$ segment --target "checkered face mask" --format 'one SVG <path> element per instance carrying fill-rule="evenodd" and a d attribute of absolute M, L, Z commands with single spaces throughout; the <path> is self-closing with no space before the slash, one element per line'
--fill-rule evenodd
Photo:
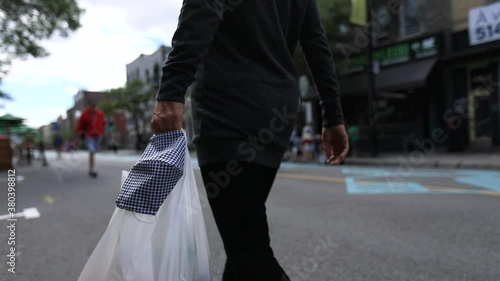
<path fill-rule="evenodd" d="M 158 210 L 183 175 L 184 161 L 189 161 L 189 159 L 185 159 L 186 137 L 182 130 L 178 130 L 155 135 L 151 138 L 149 143 L 144 152 L 138 161 L 132 168 L 123 185 L 116 201 L 117 207 L 123 209 L 130 211 L 144 214 L 155 215 Z"/>

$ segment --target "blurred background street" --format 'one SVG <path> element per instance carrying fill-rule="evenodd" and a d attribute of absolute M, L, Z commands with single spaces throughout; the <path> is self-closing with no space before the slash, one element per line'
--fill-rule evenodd
<path fill-rule="evenodd" d="M 500 281 L 500 0 L 316 0 L 337 71 L 342 106 L 351 149 L 343 164 L 332 168 L 325 165 L 326 155 L 321 149 L 322 118 L 319 93 L 299 47 L 293 54 L 301 100 L 297 122 L 267 206 L 273 246 L 277 257 L 294 281 Z M 150 125 L 163 66 L 171 50 L 171 39 L 177 25 L 182 0 L 154 1 L 66 0 L 0 1 L 0 281 L 74 281 L 106 228 L 115 206 L 122 170 L 131 169 L 153 134 Z M 102 114 L 102 141 L 96 156 L 98 178 L 89 177 L 88 156 L 78 123 L 88 106 L 93 103 Z M 21 214 L 16 229 L 17 274 L 7 272 L 7 193 L 9 169 L 17 169 L 16 208 Z M 224 264 L 224 251 L 210 210 L 204 200 L 214 281 L 220 280 Z M 192 142 L 195 136 L 192 114 L 191 90 L 190 86 L 186 93 L 184 124 L 195 167 L 199 167 Z M 199 190 L 204 194 L 199 171 L 195 169 Z"/>
<path fill-rule="evenodd" d="M 281 168 L 274 188 L 267 203 L 272 242 L 276 255 L 294 280 L 318 280 L 394 281 L 409 280 L 436 281 L 498 281 L 500 274 L 500 245 L 497 240 L 500 235 L 500 189 L 498 185 L 499 171 L 485 170 L 433 169 L 415 168 L 402 174 L 399 167 L 390 168 L 342 165 L 338 167 L 285 163 Z M 34 207 L 40 211 L 41 217 L 27 220 L 22 218 L 17 222 L 18 258 L 16 276 L 1 272 L 0 281 L 37 281 L 76 280 L 87 259 L 104 232 L 115 207 L 114 202 L 119 190 L 121 171 L 129 169 L 138 159 L 137 155 L 115 155 L 111 153 L 102 154 L 97 157 L 99 177 L 94 179 L 87 176 L 86 153 L 65 154 L 62 159 L 58 159 L 52 150 L 48 155 L 49 166 L 45 167 L 37 160 L 29 167 L 18 167 L 18 210 Z M 211 264 L 214 280 L 220 280 L 225 257 L 220 238 L 206 200 L 202 200 L 203 209 L 207 222 L 211 253 Z M 204 193 L 198 168 L 195 172 L 200 192 Z M 2 234 L 0 244 L 2 248 L 6 246 L 6 237 Z M 6 210 L 6 202 L 0 202 L 0 210 Z M 5 264 L 6 257 L 2 253 L 1 264 Z"/>

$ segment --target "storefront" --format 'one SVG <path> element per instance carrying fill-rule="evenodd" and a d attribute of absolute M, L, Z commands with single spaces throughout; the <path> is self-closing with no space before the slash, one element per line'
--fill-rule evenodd
<path fill-rule="evenodd" d="M 495 12 L 500 13 L 500 2 L 492 5 L 472 9 L 469 14 L 469 30 L 458 32 L 452 35 L 452 47 L 451 54 L 444 59 L 446 65 L 445 69 L 447 100 L 448 109 L 443 116 L 447 121 L 450 138 L 449 151 L 462 151 L 466 150 L 479 151 L 487 151 L 500 145 L 500 56 L 500 18 L 492 16 Z"/>
<path fill-rule="evenodd" d="M 416 138 L 424 138 L 430 135 L 432 127 L 441 126 L 439 112 L 443 110 L 445 104 L 443 87 L 441 87 L 442 75 L 442 70 L 439 59 L 442 54 L 442 46 L 443 38 L 442 34 L 434 34 L 387 46 L 376 48 L 373 55 L 375 62 L 378 66 L 375 72 L 375 85 L 377 105 L 377 128 L 379 143 L 379 150 L 384 151 L 406 151 L 411 150 L 411 142 Z M 348 125 L 356 124 L 361 126 L 362 137 L 361 146 L 365 150 L 369 147 L 367 103 L 369 88 L 368 77 L 366 73 L 367 59 L 366 55 L 354 57 L 346 62 L 340 70 L 340 85 L 342 96 L 342 102 L 346 119 Z"/>

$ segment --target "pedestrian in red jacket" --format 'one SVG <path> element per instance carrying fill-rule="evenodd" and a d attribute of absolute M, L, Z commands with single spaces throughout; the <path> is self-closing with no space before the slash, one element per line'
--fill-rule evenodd
<path fill-rule="evenodd" d="M 105 132 L 105 120 L 103 112 L 96 108 L 96 101 L 89 101 L 89 105 L 83 112 L 79 120 L 77 129 L 78 133 L 84 140 L 86 145 L 89 152 L 89 175 L 93 177 L 97 177 L 97 173 L 95 169 L 95 160 L 94 155 L 97 151 L 99 145 Z"/>

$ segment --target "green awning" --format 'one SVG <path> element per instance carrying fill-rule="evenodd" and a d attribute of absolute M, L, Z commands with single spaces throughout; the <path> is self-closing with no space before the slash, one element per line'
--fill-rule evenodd
<path fill-rule="evenodd" d="M 27 126 L 23 124 L 13 127 L 9 127 L 8 130 L 10 134 L 24 135 L 27 134 L 33 134 L 37 133 L 37 129 L 32 128 Z M 0 134 L 7 134 L 7 128 L 0 128 Z"/>
<path fill-rule="evenodd" d="M 11 128 L 22 125 L 22 123 L 24 119 L 19 117 L 14 116 L 10 114 L 6 114 L 2 116 L 0 116 L 0 128 Z"/>

